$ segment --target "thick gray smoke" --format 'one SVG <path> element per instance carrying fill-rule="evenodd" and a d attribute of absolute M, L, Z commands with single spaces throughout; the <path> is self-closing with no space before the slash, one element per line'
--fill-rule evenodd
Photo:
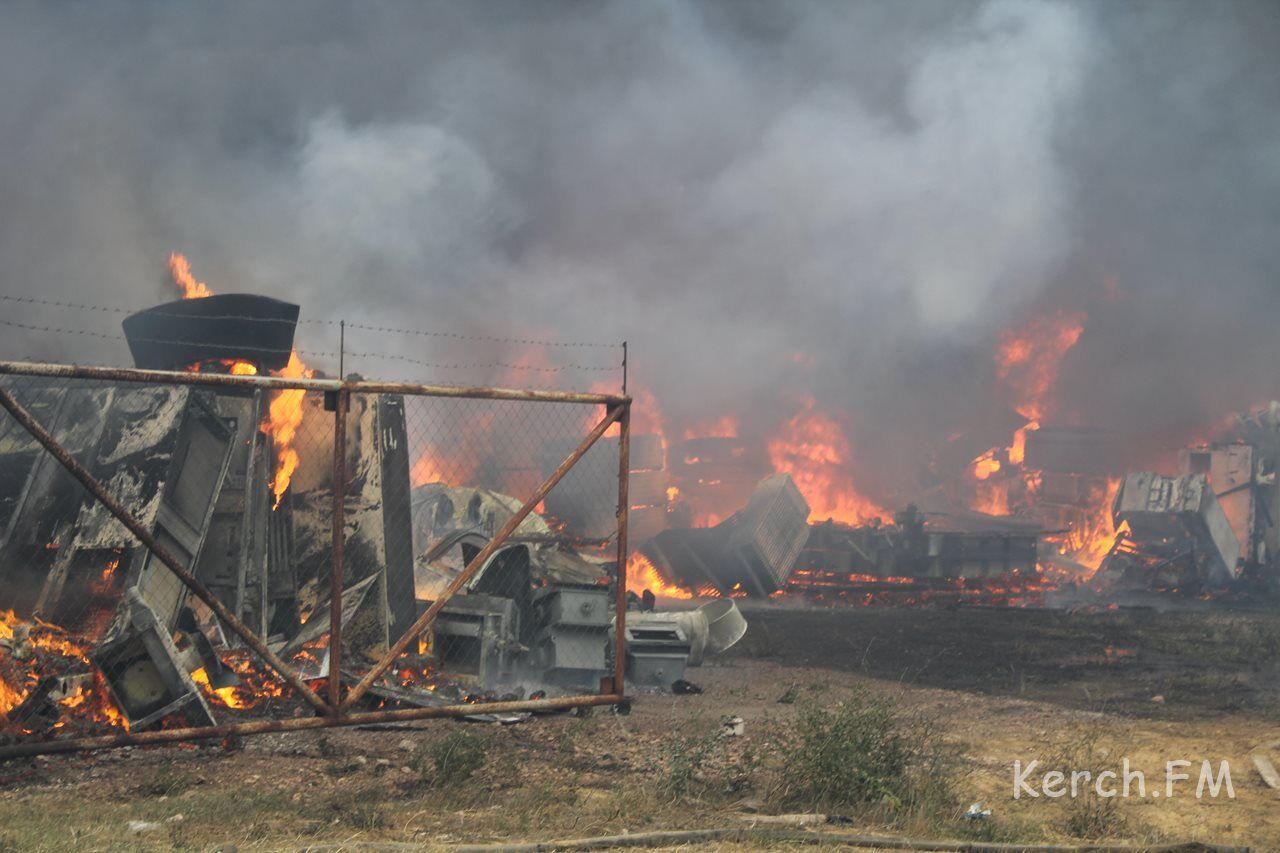
<path fill-rule="evenodd" d="M 306 316 L 485 335 L 631 342 L 635 380 L 654 391 L 671 431 L 733 410 L 747 432 L 768 433 L 810 394 L 848 426 L 863 487 L 888 499 L 911 493 L 921 448 L 976 424 L 1002 395 L 991 366 L 999 331 L 1041 310 L 1087 310 L 1086 334 L 1062 365 L 1062 416 L 1172 436 L 1209 416 L 1280 393 L 1276 384 L 1280 200 L 1280 8 L 1271 3 L 1129 2 L 571 2 L 565 2 L 176 4 L 16 5 L 0 15 L 0 293 L 140 308 L 170 296 L 163 270 L 169 251 L 183 251 L 214 290 L 259 292 L 301 302 Z M 529 358 L 524 347 L 353 333 L 349 348 L 455 365 Z M 7 329 L 5 355 L 125 361 L 122 343 Z M 5 305 L 10 322 L 116 332 L 119 317 Z M 354 365 L 367 374 L 445 381 L 495 381 L 495 375 L 367 359 Z M 613 351 L 540 352 L 549 364 L 611 365 Z M 559 383 L 576 387 L 617 382 L 617 373 L 565 371 Z M 331 328 L 303 327 L 302 348 L 333 350 Z"/>

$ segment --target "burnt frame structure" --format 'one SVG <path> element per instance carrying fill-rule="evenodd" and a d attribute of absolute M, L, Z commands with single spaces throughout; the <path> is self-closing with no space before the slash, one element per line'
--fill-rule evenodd
<path fill-rule="evenodd" d="M 228 737 L 273 732 L 496 713 L 557 711 L 577 707 L 625 704 L 625 656 L 626 584 L 631 398 L 626 395 L 328 379 L 271 377 L 9 361 L 0 361 L 0 375 L 269 391 L 294 390 L 325 394 L 326 406 L 334 412 L 332 557 L 330 585 L 329 679 L 324 697 L 311 690 L 298 671 L 279 657 L 211 591 L 143 525 L 21 405 L 8 388 L 0 386 L 0 405 L 107 511 L 119 521 L 192 594 L 210 608 L 230 631 L 237 635 L 262 663 L 276 672 L 316 712 L 313 717 L 264 720 L 19 743 L 0 747 L 0 761 L 27 756 Z M 344 684 L 340 669 L 345 529 L 346 444 L 351 396 L 359 393 L 604 406 L 604 416 L 447 587 L 356 684 Z M 554 698 L 361 712 L 352 709 L 396 659 L 433 622 L 450 599 L 472 579 L 538 505 L 616 422 L 619 427 L 616 558 L 612 674 L 602 679 L 598 693 Z"/>

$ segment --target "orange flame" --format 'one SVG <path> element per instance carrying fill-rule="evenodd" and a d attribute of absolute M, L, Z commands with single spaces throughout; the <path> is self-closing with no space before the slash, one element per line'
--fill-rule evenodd
<path fill-rule="evenodd" d="M 732 414 L 727 414 L 711 422 L 700 422 L 684 430 L 684 439 L 689 440 L 697 438 L 735 438 L 739 435 L 740 420 Z"/>
<path fill-rule="evenodd" d="M 24 624 L 27 633 L 26 641 L 34 653 L 28 660 L 27 670 L 21 675 L 21 683 L 13 683 L 12 671 L 8 679 L 0 675 L 0 724 L 21 703 L 42 678 L 41 665 L 48 655 L 69 659 L 54 664 L 54 668 L 60 672 L 77 669 L 90 670 L 88 653 L 89 641 L 69 634 L 62 628 L 37 619 L 28 625 L 11 610 L 0 611 L 0 639 L 14 640 L 18 624 Z M 77 709 L 77 719 L 127 729 L 127 724 L 109 696 L 104 682 L 98 675 L 90 686 L 78 685 L 72 693 L 57 702 L 65 710 Z M 53 726 L 58 729 L 64 725 L 63 720 Z"/>
<path fill-rule="evenodd" d="M 290 389 L 274 392 L 269 405 L 269 417 L 264 427 L 272 436 L 276 452 L 276 465 L 272 485 L 277 507 L 300 461 L 299 452 L 291 445 L 303 420 L 303 402 L 306 391 Z M 171 253 L 169 260 L 170 275 L 173 282 L 181 291 L 184 299 L 203 298 L 213 295 L 213 291 L 203 282 L 197 281 L 192 273 L 188 259 L 180 253 Z M 289 378 L 311 378 L 315 373 L 303 363 L 296 351 L 292 351 L 288 362 L 278 375 Z M 253 363 L 239 360 L 224 360 L 223 363 L 233 375 L 256 375 L 259 371 Z M 187 369 L 199 369 L 197 364 Z"/>
<path fill-rule="evenodd" d="M 992 475 L 1000 471 L 1002 466 L 1000 460 L 996 457 L 997 449 L 993 448 L 974 460 L 972 464 L 972 472 L 974 477 L 979 480 L 986 480 Z"/>
<path fill-rule="evenodd" d="M 639 594 L 647 590 L 657 596 L 672 599 L 689 600 L 694 596 L 691 592 L 669 582 L 662 576 L 654 565 L 642 553 L 634 552 L 628 557 L 626 578 L 627 590 Z"/>
<path fill-rule="evenodd" d="M 768 442 L 769 457 L 776 472 L 790 474 L 811 508 L 810 521 L 830 519 L 852 525 L 864 524 L 874 519 L 887 520 L 891 515 L 873 502 L 859 494 L 844 469 L 851 460 L 851 447 L 840 425 L 826 414 L 816 410 L 812 397 L 806 399 L 803 408 L 785 424 L 780 434 Z"/>
<path fill-rule="evenodd" d="M 191 299 L 208 297 L 214 294 L 206 284 L 195 279 L 192 273 L 188 259 L 180 253 L 171 253 L 169 259 L 170 276 L 175 285 L 181 290 L 183 299 Z"/>
<path fill-rule="evenodd" d="M 1112 509 L 1122 481 L 1120 477 L 1108 478 L 1105 489 L 1095 489 L 1089 496 L 1089 502 L 1083 521 L 1072 529 L 1067 541 L 1068 555 L 1075 561 L 1096 570 L 1116 542 L 1119 532 L 1115 526 Z"/>
<path fill-rule="evenodd" d="M 275 496 L 277 507 L 300 461 L 298 452 L 293 446 L 294 439 L 303 419 L 303 402 L 306 392 L 298 389 L 288 389 L 275 392 L 269 404 L 269 431 L 273 437 L 277 458 L 276 470 L 271 489 Z M 290 355 L 287 365 L 280 371 L 280 375 L 289 378 L 310 378 L 315 373 L 305 365 L 294 350 Z"/>
<path fill-rule="evenodd" d="M 1077 343 L 1083 333 L 1087 315 L 1083 312 L 1060 312 L 1037 315 L 1019 328 L 1004 331 L 996 355 L 997 376 L 1015 395 L 1014 409 L 1030 422 L 1016 432 L 1009 450 L 1009 461 L 1015 465 L 1023 464 L 1027 432 L 1038 429 L 1053 407 L 1052 393 L 1057 381 L 1062 359 Z"/>

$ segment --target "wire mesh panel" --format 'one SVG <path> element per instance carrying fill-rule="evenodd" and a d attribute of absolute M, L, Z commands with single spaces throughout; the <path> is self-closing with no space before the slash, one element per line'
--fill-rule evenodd
<path fill-rule="evenodd" d="M 254 716 L 288 717 L 308 702 L 261 658 L 268 643 L 299 665 L 310 662 L 287 643 L 298 634 L 318 596 L 296 580 L 306 572 L 294 543 L 292 486 L 279 480 L 281 456 L 289 443 L 302 444 L 303 431 L 285 436 L 272 420 L 272 404 L 285 394 L 322 407 L 323 395 L 242 386 L 206 387 L 175 381 L 166 384 L 11 375 L 0 380 L 1 387 L 87 480 L 82 480 L 11 415 L 0 420 L 0 725 L 6 740 L 35 740 L 176 727 L 204 727 Z M 301 482 L 308 466 L 302 463 L 292 474 Z M 175 560 L 183 579 L 166 563 Z M 327 469 L 327 456 L 313 460 Z"/>
<path fill-rule="evenodd" d="M 570 465 L 564 465 L 607 414 L 603 405 L 382 394 L 352 394 L 348 424 L 344 614 L 344 671 L 356 682 L 389 663 L 358 700 L 362 708 L 414 707 L 600 693 L 602 679 L 612 675 L 618 517 L 619 437 L 603 437 Z M 517 521 L 522 509 L 558 470 L 563 477 Z"/>
<path fill-rule="evenodd" d="M 448 389 L 338 382 L 4 363 L 0 380 L 0 561 L 0 755 L 202 736 L 355 722 L 383 713 L 457 714 L 459 704 L 577 696 L 597 703 L 615 694 L 614 672 L 620 482 L 620 425 L 626 401 L 598 395 Z"/>

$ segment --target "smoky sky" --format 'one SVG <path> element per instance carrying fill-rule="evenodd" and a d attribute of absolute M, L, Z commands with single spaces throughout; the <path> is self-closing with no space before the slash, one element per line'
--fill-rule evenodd
<path fill-rule="evenodd" d="M 810 394 L 848 428 L 859 482 L 886 496 L 910 492 L 923 448 L 980 423 L 1008 400 L 991 367 L 999 332 L 1040 311 L 1087 311 L 1086 332 L 1062 364 L 1057 417 L 1169 440 L 1222 412 L 1280 395 L 1280 6 L 1269 2 L 924 2 L 477 2 L 461 3 L 8 3 L 0 16 L 0 293 L 137 308 L 169 298 L 164 260 L 180 250 L 215 291 L 262 293 L 299 302 L 306 317 L 498 337 L 630 342 L 632 380 L 654 391 L 670 431 L 732 410 L 748 434 L 770 432 Z M 349 349 L 466 366 L 526 359 L 600 367 L 615 363 L 614 350 L 553 348 L 531 356 L 522 345 L 352 332 Z M 123 362 L 128 355 L 120 341 L 6 329 L 5 355 Z M 355 364 L 364 374 L 441 381 L 517 381 L 508 374 L 366 359 Z M 114 333 L 119 315 L 4 304 L 10 321 Z M 617 383 L 616 371 L 531 374 L 531 384 Z M 329 352 L 337 344 L 331 326 L 302 326 L 299 346 Z"/>

